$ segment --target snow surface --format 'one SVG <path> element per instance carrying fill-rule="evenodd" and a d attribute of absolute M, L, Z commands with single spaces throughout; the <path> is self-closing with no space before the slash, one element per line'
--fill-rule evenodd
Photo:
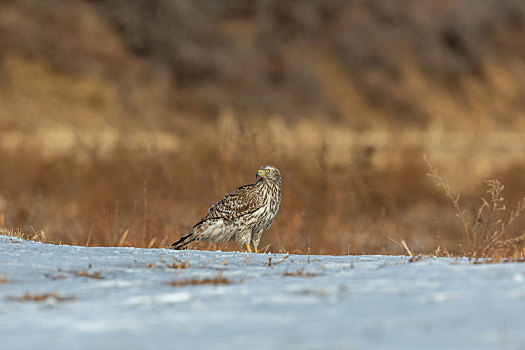
<path fill-rule="evenodd" d="M 163 249 L 84 247 L 43 244 L 0 235 L 0 276 L 8 281 L 0 284 L 0 349 L 181 349 L 190 348 L 225 349 L 525 349 L 525 264 L 472 264 L 465 260 L 427 258 L 409 264 L 407 256 L 313 256 L 244 253 L 238 252 L 177 251 Z M 168 282 L 192 279 L 216 278 L 220 274 L 229 279 L 232 284 L 172 286 Z M 32 294 L 55 293 L 62 297 L 74 297 L 75 300 L 17 301 L 26 292 Z M 182 269 L 169 268 L 175 258 L 180 263 L 189 262 L 189 267 Z M 91 274 L 100 273 L 102 279 L 77 276 L 79 269 Z"/>

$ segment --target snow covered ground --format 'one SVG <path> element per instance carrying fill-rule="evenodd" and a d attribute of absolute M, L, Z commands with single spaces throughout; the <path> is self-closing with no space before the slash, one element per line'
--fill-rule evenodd
<path fill-rule="evenodd" d="M 0 349 L 176 349 L 194 348 L 217 349 L 476 349 L 525 349 L 525 264 L 471 264 L 465 260 L 425 258 L 411 264 L 405 256 L 309 256 L 151 249 L 60 246 L 27 241 L 0 235 L 0 307 Z"/>

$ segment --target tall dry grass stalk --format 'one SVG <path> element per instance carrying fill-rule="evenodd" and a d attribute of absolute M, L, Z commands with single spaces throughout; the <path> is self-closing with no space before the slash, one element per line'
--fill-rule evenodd
<path fill-rule="evenodd" d="M 453 194 L 449 186 L 438 173 L 436 169 L 425 156 L 429 171 L 427 175 L 431 177 L 438 186 L 442 188 L 446 195 L 451 201 L 456 211 L 456 215 L 462 225 L 464 255 L 472 259 L 482 258 L 511 259 L 522 259 L 525 252 L 525 231 L 515 230 L 514 226 L 525 208 L 525 198 L 519 200 L 515 209 L 511 211 L 506 219 L 507 209 L 503 195 L 504 185 L 498 180 L 494 179 L 486 180 L 488 199 L 481 197 L 481 204 L 473 218 L 468 218 L 466 212 L 460 205 L 460 195 Z"/>
<path fill-rule="evenodd" d="M 20 229 L 16 229 L 4 227 L 0 227 L 0 235 L 4 235 L 6 236 L 22 238 L 22 239 L 40 242 L 50 243 L 50 241 L 48 241 L 46 233 L 43 231 L 38 232 L 34 232 L 30 234 L 24 232 Z"/>

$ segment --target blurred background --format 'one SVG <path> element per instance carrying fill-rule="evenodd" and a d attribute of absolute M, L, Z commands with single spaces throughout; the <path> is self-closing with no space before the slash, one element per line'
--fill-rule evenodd
<path fill-rule="evenodd" d="M 425 154 L 455 193 L 461 193 L 461 205 L 472 219 L 487 191 L 483 179 L 498 178 L 507 186 L 503 194 L 510 208 L 525 194 L 525 2 L 518 0 L 279 1 L 275 0 L 127 0 L 0 0 L 0 225 L 68 244 L 165 247 L 191 229 L 213 202 L 240 185 L 253 182 L 256 169 L 265 163 L 279 167 L 283 177 L 283 202 L 272 228 L 264 234 L 259 249 L 274 252 L 352 254 L 405 252 L 397 242 L 405 240 L 413 251 L 428 253 L 445 244 L 449 251 L 461 251 L 461 228 L 450 201 L 426 174 Z M 206 249 L 238 249 L 237 245 L 200 243 L 191 247 Z"/>

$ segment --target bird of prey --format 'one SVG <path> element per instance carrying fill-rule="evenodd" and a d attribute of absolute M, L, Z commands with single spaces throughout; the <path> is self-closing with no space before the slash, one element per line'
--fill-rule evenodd
<path fill-rule="evenodd" d="M 263 230 L 270 227 L 279 208 L 281 200 L 281 178 L 279 170 L 275 167 L 270 165 L 266 165 L 259 168 L 255 176 L 258 180 L 254 183 L 240 187 L 212 205 L 207 214 L 194 226 L 190 232 L 171 245 L 170 249 L 179 249 L 193 241 L 211 241 L 215 243 L 236 241 L 241 248 L 245 247 L 250 252 L 256 252 Z"/>

